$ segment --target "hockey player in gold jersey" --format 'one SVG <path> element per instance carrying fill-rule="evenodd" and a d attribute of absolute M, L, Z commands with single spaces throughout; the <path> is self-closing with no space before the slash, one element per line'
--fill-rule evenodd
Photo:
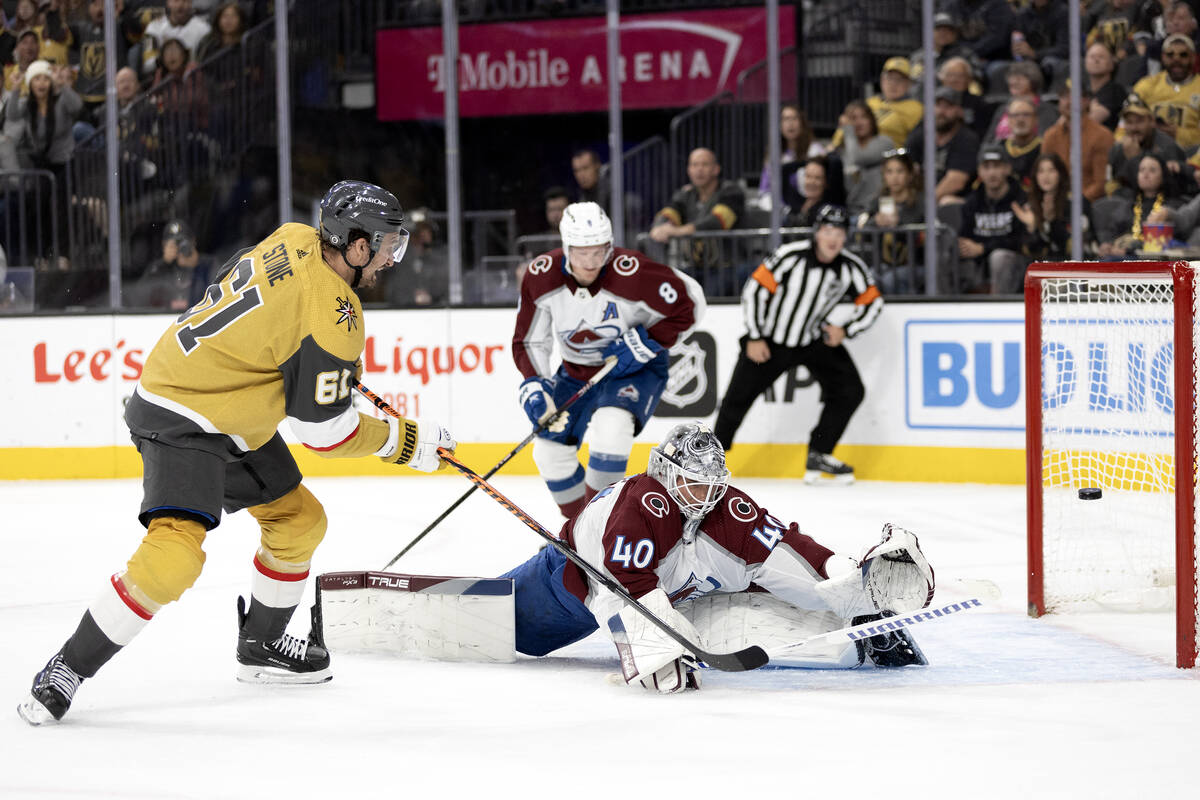
<path fill-rule="evenodd" d="M 326 517 L 320 504 L 302 484 L 300 471 L 276 428 L 285 418 L 304 447 L 326 457 L 375 456 L 429 473 L 441 465 L 437 447 L 455 448 L 451 435 L 437 423 L 408 419 L 378 420 L 355 410 L 350 393 L 364 345 L 361 305 L 354 288 L 373 285 L 380 273 L 402 258 L 407 242 L 402 209 L 392 193 L 368 183 L 344 180 L 331 188 L 321 203 L 319 230 L 302 224 L 285 224 L 260 243 L 236 255 L 222 269 L 203 300 L 179 316 L 160 338 L 126 407 L 125 418 L 144 464 L 143 501 L 138 518 L 148 531 L 123 572 L 114 574 L 83 616 L 75 632 L 35 678 L 30 697 L 17 707 L 23 719 L 35 725 L 63 718 L 78 687 L 132 639 L 162 606 L 178 598 L 196 580 L 204 563 L 203 540 L 225 514 L 246 508 L 261 525 L 261 543 L 253 560 L 251 601 L 238 597 L 238 678 L 256 682 L 317 683 L 331 678 L 326 650 L 284 632 L 302 594 L 313 553 L 326 531 Z"/>

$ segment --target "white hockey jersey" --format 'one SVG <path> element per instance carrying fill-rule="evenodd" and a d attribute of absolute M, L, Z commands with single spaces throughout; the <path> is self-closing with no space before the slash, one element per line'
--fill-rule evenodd
<path fill-rule="evenodd" d="M 669 348 L 702 318 L 706 306 L 702 289 L 693 279 L 636 251 L 617 247 L 611 260 L 591 285 L 580 287 L 566 269 L 561 248 L 533 259 L 523 280 L 513 343 L 514 361 L 524 377 L 550 377 L 555 373 L 554 344 L 557 340 L 560 357 L 569 376 L 587 381 L 603 362 L 603 350 L 626 331 L 641 324 L 660 345 Z"/>
<path fill-rule="evenodd" d="M 596 496 L 580 515 L 564 526 L 563 535 L 583 558 L 611 575 L 637 599 L 660 586 L 674 603 L 704 594 L 741 592 L 756 586 L 801 609 L 828 610 L 826 602 L 813 587 L 827 578 L 825 562 L 834 553 L 800 531 L 795 523 L 785 524 L 731 485 L 719 504 L 704 518 L 695 536 L 684 542 L 683 519 L 677 504 L 658 481 L 644 473 L 621 480 Z M 622 609 L 623 602 L 571 564 L 562 577 L 566 588 L 582 600 L 601 623 Z"/>

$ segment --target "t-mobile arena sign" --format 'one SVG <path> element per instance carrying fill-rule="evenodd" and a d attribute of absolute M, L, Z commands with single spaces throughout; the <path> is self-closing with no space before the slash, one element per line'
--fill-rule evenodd
<path fill-rule="evenodd" d="M 547 21 L 469 25 L 459 28 L 459 113 L 466 117 L 599 111 L 608 108 L 606 30 L 603 16 Z M 733 9 L 642 15 L 622 19 L 620 30 L 622 106 L 627 109 L 682 107 L 702 102 L 722 91 L 734 89 L 741 72 L 766 58 L 766 11 L 761 9 Z M 445 87 L 445 67 L 441 27 L 380 29 L 376 35 L 376 72 L 377 114 L 383 120 L 442 118 Z M 780 48 L 795 44 L 793 7 L 779 7 Z M 766 84 L 764 70 L 754 83 Z"/>

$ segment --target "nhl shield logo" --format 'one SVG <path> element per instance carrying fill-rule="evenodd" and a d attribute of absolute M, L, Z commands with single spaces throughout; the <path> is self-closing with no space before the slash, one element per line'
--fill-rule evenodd
<path fill-rule="evenodd" d="M 671 360 L 667 382 L 656 415 L 670 417 L 704 417 L 716 411 L 717 388 L 716 383 L 716 346 L 712 335 L 703 331 L 696 331 L 671 349 Z"/>

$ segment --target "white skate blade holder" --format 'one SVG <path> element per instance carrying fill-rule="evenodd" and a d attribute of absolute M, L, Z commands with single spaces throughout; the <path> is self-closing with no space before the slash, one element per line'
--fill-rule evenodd
<path fill-rule="evenodd" d="M 304 685 L 328 682 L 332 679 L 332 672 L 331 668 L 312 672 L 298 673 L 283 669 L 260 665 L 249 665 L 239 664 L 236 677 L 239 682 L 270 685 Z"/>
<path fill-rule="evenodd" d="M 41 726 L 47 724 L 57 724 L 58 720 L 30 693 L 26 699 L 17 705 L 17 712 L 25 722 L 32 726 Z"/>

